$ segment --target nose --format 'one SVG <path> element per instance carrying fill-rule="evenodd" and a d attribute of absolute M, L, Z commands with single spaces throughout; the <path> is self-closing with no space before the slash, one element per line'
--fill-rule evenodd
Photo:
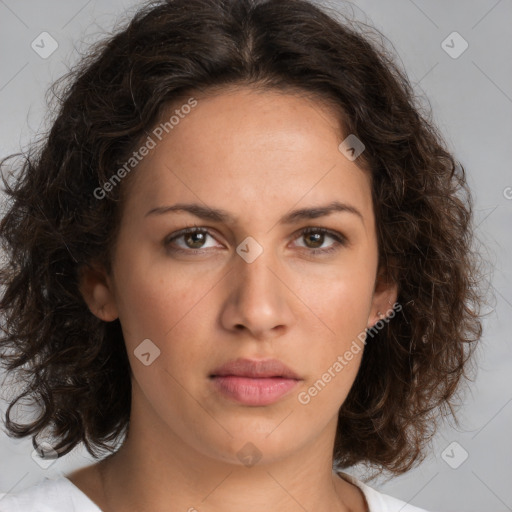
<path fill-rule="evenodd" d="M 271 257 L 271 251 L 265 251 L 250 263 L 237 255 L 235 256 L 234 267 L 228 278 L 228 295 L 221 316 L 221 321 L 224 328 L 233 331 L 247 331 L 255 338 L 260 340 L 273 338 L 280 335 L 289 330 L 294 320 L 294 316 L 290 302 L 294 294 L 290 291 L 291 283 L 286 283 L 287 278 L 279 267 L 277 260 Z"/>

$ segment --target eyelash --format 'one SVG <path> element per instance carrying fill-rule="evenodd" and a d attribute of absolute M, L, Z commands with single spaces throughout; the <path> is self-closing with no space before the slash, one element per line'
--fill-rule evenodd
<path fill-rule="evenodd" d="M 326 249 L 309 249 L 307 252 L 314 254 L 312 255 L 321 254 L 323 255 L 332 253 L 339 250 L 343 246 L 347 246 L 347 239 L 341 233 L 324 228 L 318 227 L 306 227 L 301 230 L 296 238 L 300 238 L 300 237 L 310 233 L 318 233 L 325 234 L 333 238 L 336 242 Z M 214 238 L 208 229 L 195 225 L 192 227 L 185 228 L 165 239 L 164 244 L 168 248 L 172 242 L 188 234 L 199 233 L 205 233 Z M 173 252 L 192 254 L 205 254 L 203 253 L 209 249 L 192 249 L 172 248 Z M 306 246 L 304 249 L 308 249 Z"/>

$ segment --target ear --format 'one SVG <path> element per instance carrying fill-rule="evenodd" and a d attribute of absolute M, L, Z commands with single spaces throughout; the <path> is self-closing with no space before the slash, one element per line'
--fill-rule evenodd
<path fill-rule="evenodd" d="M 79 289 L 91 312 L 103 321 L 109 322 L 118 318 L 118 313 L 111 280 L 104 269 L 98 265 L 81 267 L 79 274 Z"/>
<path fill-rule="evenodd" d="M 384 319 L 389 313 L 396 301 L 398 296 L 398 284 L 390 277 L 385 268 L 382 267 L 379 271 L 376 279 L 370 314 L 368 320 L 367 327 L 370 328 L 376 324 L 380 320 Z"/>

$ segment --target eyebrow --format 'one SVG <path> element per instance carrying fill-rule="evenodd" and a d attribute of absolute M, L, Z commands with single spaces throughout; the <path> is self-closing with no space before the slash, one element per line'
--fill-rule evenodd
<path fill-rule="evenodd" d="M 175 212 L 188 212 L 204 220 L 216 222 L 233 223 L 237 222 L 238 219 L 225 210 L 208 207 L 197 204 L 179 203 L 171 206 L 162 206 L 154 208 L 147 212 L 145 217 L 152 215 L 158 215 Z M 351 213 L 359 217 L 364 225 L 364 217 L 358 209 L 351 205 L 338 201 L 334 201 L 324 206 L 318 206 L 293 210 L 285 215 L 280 220 L 280 224 L 291 224 L 302 220 L 313 219 L 329 215 L 335 212 L 346 212 Z"/>

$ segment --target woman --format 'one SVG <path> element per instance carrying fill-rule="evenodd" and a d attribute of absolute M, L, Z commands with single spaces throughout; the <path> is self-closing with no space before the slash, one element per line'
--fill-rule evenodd
<path fill-rule="evenodd" d="M 98 463 L 0 499 L 1 511 L 30 510 L 33 504 L 77 512 L 162 510 L 215 511 L 256 510 L 419 511 L 341 471 L 359 462 L 398 475 L 421 461 L 439 416 L 450 410 L 481 332 L 476 255 L 471 252 L 471 199 L 462 169 L 445 148 L 442 138 L 414 104 L 410 83 L 389 57 L 354 29 L 304 0 L 178 0 L 147 4 L 125 28 L 95 48 L 69 75 L 59 114 L 43 147 L 27 157 L 13 186 L 3 181 L 12 201 L 0 227 L 8 262 L 2 269 L 2 311 L 7 320 L 2 341 L 4 365 L 11 373 L 29 363 L 25 393 L 13 398 L 4 421 L 11 436 L 32 436 L 34 445 L 51 457 L 65 455 L 82 441 Z M 25 425 L 10 420 L 9 412 L 25 396 L 39 404 L 41 417 Z"/>

